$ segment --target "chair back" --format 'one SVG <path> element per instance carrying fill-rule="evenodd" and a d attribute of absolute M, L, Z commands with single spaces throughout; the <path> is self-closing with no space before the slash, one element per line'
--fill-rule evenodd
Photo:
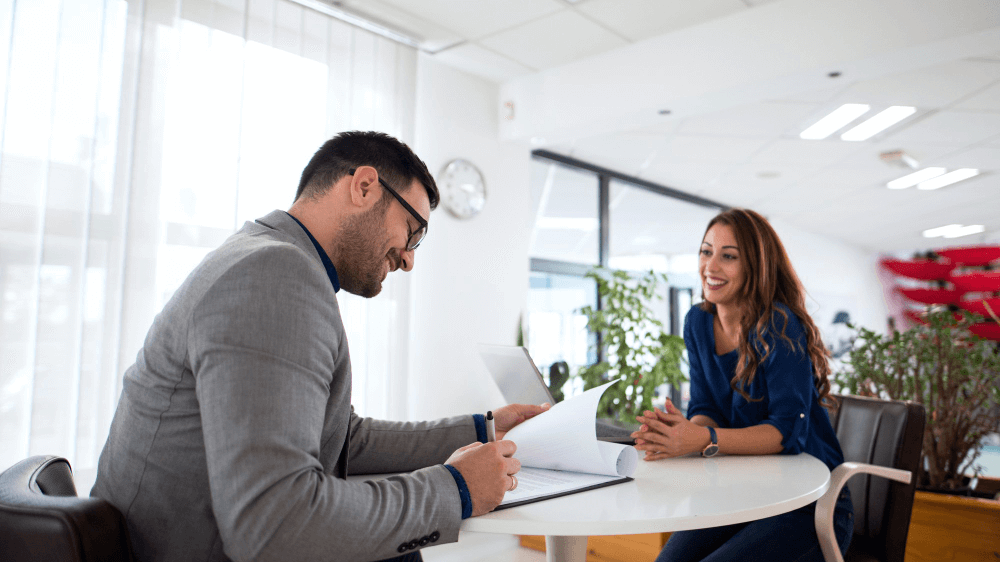
<path fill-rule="evenodd" d="M 1 558 L 6 561 L 41 560 L 56 562 L 128 562 L 133 560 L 124 516 L 113 506 L 103 499 L 78 497 L 68 460 L 52 456 L 34 456 L 18 463 L 0 474 L 0 542 L 3 546 Z"/>
<path fill-rule="evenodd" d="M 847 482 L 853 500 L 855 528 L 853 539 L 845 560 L 880 560 L 888 562 L 903 562 L 917 477 L 919 473 L 925 418 L 923 405 L 911 402 L 890 401 L 852 396 L 834 396 L 840 405 L 832 421 L 846 461 L 859 462 L 911 471 L 913 477 L 908 485 L 865 474 L 856 475 Z"/>

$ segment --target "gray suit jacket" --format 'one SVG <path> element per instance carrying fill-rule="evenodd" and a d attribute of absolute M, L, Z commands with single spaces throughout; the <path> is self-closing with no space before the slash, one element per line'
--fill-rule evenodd
<path fill-rule="evenodd" d="M 461 503 L 456 483 L 442 463 L 454 450 L 477 439 L 471 415 L 418 424 L 361 419 L 352 410 L 350 354 L 335 294 L 317 251 L 302 228 L 283 211 L 276 211 L 244 227 L 205 259 L 189 276 L 154 321 L 136 361 L 125 373 L 123 389 L 92 493 L 113 503 L 126 517 L 135 551 L 140 561 L 294 560 L 375 560 L 399 555 L 400 544 L 456 542 L 461 518 Z M 349 465 L 351 473 L 416 472 L 373 482 L 345 482 Z"/>

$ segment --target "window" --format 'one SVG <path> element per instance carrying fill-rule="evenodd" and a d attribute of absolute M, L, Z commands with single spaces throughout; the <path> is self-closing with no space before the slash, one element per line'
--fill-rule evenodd
<path fill-rule="evenodd" d="M 197 263 L 245 221 L 291 204 L 302 168 L 324 140 L 339 130 L 378 129 L 407 141 L 412 140 L 417 51 L 286 0 L 200 0 L 35 0 L 0 3 L 0 216 L 0 434 L 4 435 L 0 469 L 34 453 L 65 456 L 77 470 L 95 468 L 117 403 L 123 372 L 134 360 L 153 317 Z M 342 293 L 341 305 L 354 361 L 356 407 L 365 415 L 392 416 L 405 401 L 406 357 L 386 359 L 385 349 L 401 349 L 409 285 L 392 281 L 376 304 Z"/>
<path fill-rule="evenodd" d="M 571 374 L 581 367 L 596 362 L 596 336 L 587 330 L 586 319 L 579 311 L 583 306 L 597 306 L 596 282 L 578 275 L 535 271 L 530 274 L 526 331 L 530 336 L 525 343 L 531 356 L 549 385 L 549 370 L 553 363 L 563 361 L 567 362 Z M 574 386 L 571 379 L 561 389 L 568 396 L 582 390 L 582 384 Z"/>
<path fill-rule="evenodd" d="M 593 174 L 542 161 L 536 160 L 532 163 L 531 188 L 536 218 L 531 240 L 530 257 L 582 264 L 595 265 L 599 263 L 599 187 L 597 177 Z"/>
<path fill-rule="evenodd" d="M 582 391 L 582 383 L 573 378 L 579 368 L 598 361 L 604 356 L 597 335 L 586 332 L 586 319 L 578 311 L 585 305 L 599 306 L 595 283 L 583 276 L 596 265 L 636 272 L 652 270 L 667 274 L 669 286 L 663 287 L 662 299 L 655 302 L 656 314 L 670 333 L 681 335 L 684 316 L 700 293 L 697 267 L 699 242 L 709 220 L 726 207 L 717 203 L 547 151 L 535 151 L 532 166 L 532 191 L 536 213 L 536 221 L 532 240 L 526 346 L 547 381 L 549 365 L 557 361 L 567 361 L 572 377 L 563 390 L 568 397 Z M 686 409 L 688 392 L 686 383 L 680 390 L 663 388 L 682 409 Z"/>

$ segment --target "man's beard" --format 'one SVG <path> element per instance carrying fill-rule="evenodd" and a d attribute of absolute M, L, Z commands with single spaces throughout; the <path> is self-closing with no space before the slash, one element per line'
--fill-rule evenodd
<path fill-rule="evenodd" d="M 338 271 L 342 289 L 365 298 L 372 298 L 382 291 L 382 270 L 387 258 L 386 254 L 379 254 L 386 233 L 385 228 L 386 211 L 389 201 L 380 201 L 372 209 L 358 216 L 349 218 L 343 225 L 337 235 L 342 257 L 341 267 L 345 271 Z M 391 271 L 400 264 L 398 253 L 391 250 L 393 263 L 389 266 Z"/>

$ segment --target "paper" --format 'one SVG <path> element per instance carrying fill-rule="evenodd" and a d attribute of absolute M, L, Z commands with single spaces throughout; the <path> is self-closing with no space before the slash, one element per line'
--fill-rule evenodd
<path fill-rule="evenodd" d="M 515 504 L 529 503 L 542 499 L 559 496 L 574 492 L 581 491 L 624 480 L 622 477 L 551 470 L 526 467 L 522 468 L 516 475 L 518 479 L 518 486 L 515 490 L 506 492 L 503 500 L 498 509 L 506 507 L 511 507 Z"/>
<path fill-rule="evenodd" d="M 521 463 L 523 468 L 518 474 L 518 488 L 505 494 L 501 507 L 517 502 L 560 495 L 571 491 L 585 489 L 623 480 L 633 474 L 638 465 L 638 453 L 633 446 L 597 441 L 595 427 L 597 407 L 602 395 L 607 388 L 619 381 L 612 381 L 557 404 L 547 411 L 520 424 L 506 433 L 504 439 L 513 441 L 518 447 L 514 455 Z"/>

